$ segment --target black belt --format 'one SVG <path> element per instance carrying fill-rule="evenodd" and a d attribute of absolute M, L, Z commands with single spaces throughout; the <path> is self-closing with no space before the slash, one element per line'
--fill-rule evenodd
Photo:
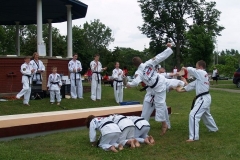
<path fill-rule="evenodd" d="M 76 79 L 76 75 L 77 73 L 80 74 L 80 72 L 75 72 L 75 86 L 77 86 Z M 80 75 L 80 79 L 81 81 L 81 77 Z"/>
<path fill-rule="evenodd" d="M 191 109 L 192 110 L 194 106 L 196 100 L 200 97 L 204 95 L 209 94 L 209 91 L 205 92 L 204 92 L 198 95 L 193 99 Z"/>
<path fill-rule="evenodd" d="M 152 104 L 151 108 L 152 106 L 153 108 L 154 102 L 154 97 L 156 96 L 152 95 L 150 96 L 152 97 L 150 101 Z"/>
<path fill-rule="evenodd" d="M 146 120 L 144 118 L 141 118 L 137 119 L 134 123 L 136 126 L 136 123 L 142 120 Z"/>
<path fill-rule="evenodd" d="M 154 88 L 157 84 L 159 80 L 159 78 L 158 76 L 155 82 L 151 87 L 150 85 L 150 88 Z"/>
<path fill-rule="evenodd" d="M 40 81 L 42 81 L 41 74 L 42 73 L 36 73 L 36 81 L 37 79 L 37 75 L 40 75 Z"/>
<path fill-rule="evenodd" d="M 128 118 L 125 116 L 123 117 L 122 117 L 118 120 L 117 124 L 123 119 Z"/>
<path fill-rule="evenodd" d="M 115 123 L 112 121 L 108 121 L 104 123 L 101 127 L 102 128 L 108 124 Z"/>
<path fill-rule="evenodd" d="M 28 77 L 29 83 L 29 88 L 31 86 L 30 81 L 31 76 L 29 75 L 22 75 Z"/>
<path fill-rule="evenodd" d="M 154 88 L 157 84 L 159 80 L 159 78 L 158 76 L 155 82 L 151 87 L 150 85 L 150 88 Z M 140 90 L 141 92 L 146 90 L 149 86 L 146 86 L 141 89 Z"/>
<path fill-rule="evenodd" d="M 100 82 L 100 80 L 98 74 L 100 74 L 100 72 L 93 72 L 91 73 L 96 73 L 97 75 L 98 85 Z"/>
<path fill-rule="evenodd" d="M 117 91 L 117 84 L 123 82 L 122 80 L 118 81 L 119 80 L 113 80 L 116 81 L 116 85 L 115 86 Z"/>
<path fill-rule="evenodd" d="M 51 84 L 59 84 L 59 82 L 51 82 Z"/>

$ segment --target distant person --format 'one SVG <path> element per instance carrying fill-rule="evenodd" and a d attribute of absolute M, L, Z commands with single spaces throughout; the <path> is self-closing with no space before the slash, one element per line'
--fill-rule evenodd
<path fill-rule="evenodd" d="M 118 67 L 120 66 L 118 61 L 117 63 L 116 61 L 115 65 L 115 69 L 112 72 L 113 84 L 114 94 L 116 102 L 119 103 L 123 101 L 123 78 L 125 77 L 124 72 Z"/>
<path fill-rule="evenodd" d="M 90 67 L 92 71 L 92 75 L 91 90 L 91 98 L 93 101 L 100 100 L 101 100 L 101 75 L 100 73 L 105 70 L 107 69 L 107 67 L 103 68 L 102 67 L 101 61 L 100 63 L 99 60 L 100 56 L 99 54 L 95 54 L 94 59 L 92 62 L 91 60 Z"/>
<path fill-rule="evenodd" d="M 174 74 L 173 78 L 176 79 L 177 79 L 177 76 L 174 76 L 177 74 L 178 70 L 176 66 L 175 66 L 173 70 L 173 74 Z"/>
<path fill-rule="evenodd" d="M 53 104 L 54 104 L 55 100 L 55 95 L 57 100 L 57 105 L 60 105 L 61 100 L 60 89 L 62 85 L 61 77 L 57 72 L 57 67 L 52 67 L 52 73 L 49 75 L 48 80 L 47 86 L 49 90 L 50 94 L 50 103 Z"/>
<path fill-rule="evenodd" d="M 214 83 L 215 80 L 217 85 L 218 83 L 218 79 L 219 75 L 218 77 L 218 71 L 216 67 L 214 67 L 212 74 L 212 81 L 213 79 L 212 86 Z"/>
<path fill-rule="evenodd" d="M 73 59 L 68 63 L 68 69 L 70 73 L 71 87 L 71 98 L 76 99 L 78 98 L 83 99 L 83 89 L 81 77 L 82 66 L 80 61 L 76 59 L 78 59 L 78 54 L 74 53 L 73 55 Z"/>
<path fill-rule="evenodd" d="M 123 79 L 123 83 L 125 87 L 123 88 L 128 88 L 126 87 L 128 80 L 127 78 L 128 74 L 128 70 L 126 66 L 124 66 L 123 71 L 124 76 Z"/>
<path fill-rule="evenodd" d="M 90 68 L 88 68 L 87 74 L 88 78 L 88 82 L 91 82 L 92 78 L 92 72 Z"/>
<path fill-rule="evenodd" d="M 23 104 L 29 106 L 30 106 L 29 103 L 30 96 L 31 92 L 32 76 L 35 72 L 37 70 L 35 70 L 30 62 L 30 58 L 32 57 L 27 56 L 24 58 L 25 64 L 24 62 L 21 66 L 20 72 L 22 73 L 22 81 L 23 87 L 21 91 L 16 95 L 16 98 L 19 99 L 23 96 L 24 96 Z"/>
<path fill-rule="evenodd" d="M 109 81 L 110 79 L 108 73 L 105 73 L 104 77 L 103 75 L 103 81 Z"/>
<path fill-rule="evenodd" d="M 36 52 L 35 51 L 32 58 L 34 59 L 30 61 L 30 62 L 35 70 L 36 71 L 33 75 L 32 77 L 33 81 L 33 84 L 42 84 L 42 74 L 45 70 L 45 67 L 42 61 L 40 60 L 39 59 L 39 54 Z"/>
<path fill-rule="evenodd" d="M 188 80 L 188 72 L 186 68 L 183 68 L 184 74 L 185 75 L 182 75 L 183 79 L 184 77 L 187 82 Z"/>

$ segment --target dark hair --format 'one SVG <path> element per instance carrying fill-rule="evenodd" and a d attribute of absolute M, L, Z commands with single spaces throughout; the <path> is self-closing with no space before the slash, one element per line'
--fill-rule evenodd
<path fill-rule="evenodd" d="M 73 56 L 77 55 L 78 57 L 78 54 L 76 53 L 74 53 Z"/>
<path fill-rule="evenodd" d="M 134 66 L 138 67 L 142 62 L 141 58 L 139 57 L 134 57 L 132 60 Z"/>
<path fill-rule="evenodd" d="M 100 56 L 97 52 L 94 56 L 94 57 L 99 56 Z"/>
<path fill-rule="evenodd" d="M 91 127 L 90 126 L 90 123 L 92 120 L 93 119 L 96 117 L 94 115 L 90 115 L 86 118 L 85 123 L 87 128 Z"/>
<path fill-rule="evenodd" d="M 31 59 L 31 56 L 25 56 L 24 59 Z"/>
<path fill-rule="evenodd" d="M 206 62 L 202 60 L 201 60 L 197 62 L 198 66 L 201 66 L 204 70 L 206 67 Z"/>

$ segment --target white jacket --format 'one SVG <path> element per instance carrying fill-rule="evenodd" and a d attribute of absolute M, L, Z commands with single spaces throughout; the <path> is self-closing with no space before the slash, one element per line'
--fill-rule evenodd
<path fill-rule="evenodd" d="M 49 75 L 48 80 L 47 87 L 49 87 L 49 90 L 52 91 L 54 90 L 55 91 L 61 90 L 60 89 L 62 85 L 61 76 L 59 74 L 55 73 L 57 74 L 54 74 L 53 73 Z"/>

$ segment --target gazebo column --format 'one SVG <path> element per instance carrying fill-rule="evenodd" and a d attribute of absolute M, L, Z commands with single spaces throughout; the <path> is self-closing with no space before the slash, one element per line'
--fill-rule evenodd
<path fill-rule="evenodd" d="M 43 40 L 42 37 L 42 0 L 37 0 L 37 43 L 38 44 L 36 45 L 41 44 Z M 38 45 L 37 47 L 37 52 L 39 52 L 39 51 Z"/>
<path fill-rule="evenodd" d="M 20 56 L 20 42 L 19 29 L 19 22 L 18 21 L 14 22 L 16 23 L 16 52 L 17 56 Z"/>
<path fill-rule="evenodd" d="M 48 40 L 49 38 L 49 57 L 52 57 L 52 19 L 48 19 L 49 27 Z"/>
<path fill-rule="evenodd" d="M 73 6 L 69 5 L 66 5 L 67 9 L 67 49 L 68 47 L 67 53 L 67 57 L 70 58 L 72 57 L 72 18 L 71 7 Z"/>

